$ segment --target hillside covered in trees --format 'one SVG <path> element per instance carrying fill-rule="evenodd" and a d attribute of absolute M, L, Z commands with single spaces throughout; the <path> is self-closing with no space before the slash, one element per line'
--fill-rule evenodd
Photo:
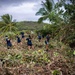
<path fill-rule="evenodd" d="M 57 0 L 57 4 L 55 1 L 56 0 L 45 0 L 45 3 L 43 0 L 41 3 L 42 6 L 41 7 L 36 13 L 36 15 L 41 15 L 41 16 L 38 20 L 38 22 L 28 22 L 24 21 L 20 22 L 15 22 L 17 21 L 12 20 L 12 16 L 8 14 L 2 15 L 1 18 L 2 19 L 0 23 L 0 75 L 75 75 L 75 0 Z M 11 40 L 12 46 L 12 47 L 7 48 L 7 46 L 6 42 L 7 38 L 5 38 L 5 36 L 9 38 Z M 28 38 L 28 36 L 30 37 L 32 42 L 32 46 L 30 47 L 28 46 L 26 38 Z M 21 39 L 21 43 L 18 44 L 16 38 L 18 35 Z M 24 32 L 25 36 L 26 37 L 22 40 L 21 36 L 21 32 Z M 42 38 L 39 42 L 39 40 L 37 37 L 39 33 L 42 37 Z M 46 20 L 48 20 L 50 24 L 42 23 Z M 47 38 L 47 35 L 49 35 L 50 39 L 48 42 Z M 48 43 L 45 43 L 46 42 Z"/>
<path fill-rule="evenodd" d="M 39 30 L 43 28 L 43 26 L 47 23 L 43 23 L 39 24 L 37 22 L 29 21 L 24 21 L 22 22 L 18 22 L 17 25 L 18 29 L 21 30 Z"/>

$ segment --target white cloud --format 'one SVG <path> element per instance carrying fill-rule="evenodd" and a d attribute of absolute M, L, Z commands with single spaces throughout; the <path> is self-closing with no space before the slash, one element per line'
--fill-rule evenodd
<path fill-rule="evenodd" d="M 29 13 L 34 12 L 33 7 L 34 7 L 34 3 L 23 3 L 23 4 L 19 6 L 14 6 L 16 7 L 13 6 L 12 8 L 12 6 L 7 9 L 5 9 L 9 12 L 18 13 Z"/>
<path fill-rule="evenodd" d="M 34 15 L 36 14 L 34 13 L 38 12 L 34 10 L 35 3 L 23 3 L 22 5 L 16 6 L 10 6 L 5 9 L 6 8 L 2 8 L 0 14 L 0 16 L 4 14 L 8 14 L 7 13 L 13 16 L 13 19 L 17 19 L 18 21 L 22 20 L 20 21 L 25 20 L 33 20 L 31 21 L 36 20 L 34 21 L 39 20 L 37 18 L 39 17 Z"/>
<path fill-rule="evenodd" d="M 36 14 L 36 13 L 39 9 L 41 5 L 40 4 L 41 4 L 41 0 L 38 1 L 37 0 L 35 0 L 31 2 L 24 2 L 19 5 L 15 5 L 16 6 L 8 5 L 7 3 L 6 7 L 4 6 L 0 8 L 0 16 L 4 15 L 4 14 L 9 14 L 13 16 L 13 19 L 16 19 L 17 21 L 24 21 L 25 20 L 25 21 L 37 21 L 39 19 L 40 16 L 36 16 L 35 14 Z M 30 1 L 30 0 L 28 0 L 28 1 Z M 18 0 L 21 1 L 21 0 Z M 23 0 L 22 1 L 23 1 Z M 25 0 L 24 0 L 25 1 Z M 26 1 L 27 1 L 27 0 Z M 37 2 L 36 1 L 37 1 Z"/>

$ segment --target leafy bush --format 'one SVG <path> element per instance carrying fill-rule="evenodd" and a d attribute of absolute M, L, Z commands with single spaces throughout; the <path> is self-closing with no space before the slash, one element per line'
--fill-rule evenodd
<path fill-rule="evenodd" d="M 56 70 L 55 70 L 51 73 L 54 75 L 60 75 L 60 71 Z"/>
<path fill-rule="evenodd" d="M 41 30 L 37 30 L 36 33 L 40 33 L 39 32 L 44 36 L 46 36 L 48 34 L 52 35 L 50 36 L 54 38 L 58 32 L 59 28 L 59 26 L 53 25 L 44 25 L 42 29 Z"/>
<path fill-rule="evenodd" d="M 50 62 L 50 61 L 47 54 L 46 54 L 44 50 L 39 50 L 37 51 L 29 52 L 25 54 L 24 58 L 26 62 L 30 63 L 32 61 L 36 63 L 43 64 Z"/>
<path fill-rule="evenodd" d="M 13 32 L 7 32 L 3 35 L 6 35 L 10 38 L 14 38 L 15 35 L 17 35 Z"/>

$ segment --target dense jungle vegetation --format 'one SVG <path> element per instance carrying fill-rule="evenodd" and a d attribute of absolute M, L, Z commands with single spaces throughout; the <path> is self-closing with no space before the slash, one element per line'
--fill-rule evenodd
<path fill-rule="evenodd" d="M 36 13 L 36 15 L 41 15 L 41 16 L 38 20 L 38 22 L 26 22 L 28 21 L 17 22 L 14 20 L 12 20 L 12 16 L 8 14 L 5 14 L 1 16 L 0 27 L 0 75 L 75 75 L 75 0 L 57 0 L 57 2 L 56 4 L 56 0 L 45 0 L 45 3 L 43 0 L 41 3 L 41 7 Z M 25 34 L 26 39 L 29 34 L 33 37 L 32 41 L 33 43 L 34 49 L 28 50 L 26 43 L 27 43 L 25 39 L 22 43 L 22 45 L 18 45 L 15 43 L 16 41 L 15 37 L 18 33 L 19 35 L 22 30 Z M 6 35 L 13 40 L 12 41 L 13 45 L 12 48 L 8 49 L 7 49 L 5 41 L 5 37 Z M 46 48 L 44 43 L 47 34 L 50 34 L 49 50 L 46 50 Z M 42 33 L 40 34 L 44 36 L 44 37 L 40 43 L 37 38 L 38 33 Z M 42 22 L 46 20 L 50 21 L 49 22 L 48 24 Z M 33 34 L 30 32 L 33 31 Z"/>

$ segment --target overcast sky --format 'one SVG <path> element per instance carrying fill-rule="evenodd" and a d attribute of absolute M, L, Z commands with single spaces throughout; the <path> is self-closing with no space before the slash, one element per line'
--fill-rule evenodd
<path fill-rule="evenodd" d="M 41 1 L 45 1 L 43 0 L 0 0 L 0 16 L 1 16 L 5 14 L 9 14 L 13 16 L 13 19 L 16 19 L 18 21 L 37 21 L 40 16 L 37 16 L 35 15 L 37 11 L 38 11 L 41 6 Z"/>

